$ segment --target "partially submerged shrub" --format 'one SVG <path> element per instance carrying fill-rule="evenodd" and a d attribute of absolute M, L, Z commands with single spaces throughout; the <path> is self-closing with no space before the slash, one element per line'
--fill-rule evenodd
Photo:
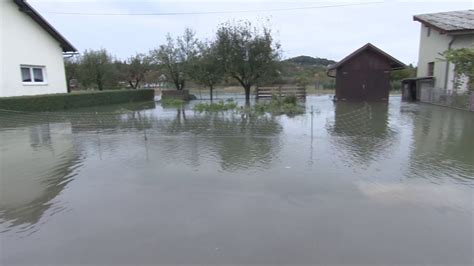
<path fill-rule="evenodd" d="M 217 103 L 199 103 L 195 105 L 193 109 L 198 112 L 217 112 L 233 110 L 238 107 L 237 106 L 237 105 L 233 100 L 226 103 L 222 100 Z"/>
<path fill-rule="evenodd" d="M 269 113 L 276 115 L 280 115 L 285 114 L 289 116 L 295 116 L 293 115 L 303 114 L 305 110 L 304 106 L 300 105 L 296 96 L 294 95 L 289 95 L 285 97 L 280 97 L 273 95 L 271 101 L 264 101 L 258 102 L 251 106 L 244 106 L 239 109 L 243 113 L 252 113 L 257 115 L 261 115 Z M 217 112 L 228 111 L 236 109 L 239 106 L 231 99 L 227 99 L 226 102 L 222 100 L 217 103 L 199 103 L 194 106 L 194 110 L 201 113 L 204 112 Z"/>
<path fill-rule="evenodd" d="M 250 111 L 259 114 L 265 113 L 269 113 L 278 115 L 283 114 L 292 115 L 303 114 L 305 111 L 305 107 L 298 104 L 298 100 L 296 95 L 288 95 L 284 97 L 280 97 L 276 95 L 272 95 L 272 97 L 270 101 L 256 103 L 250 110 L 246 109 L 246 111 Z"/>
<path fill-rule="evenodd" d="M 180 107 L 184 105 L 185 103 L 185 101 L 181 99 L 173 98 L 166 98 L 161 100 L 161 103 L 163 107 Z"/>

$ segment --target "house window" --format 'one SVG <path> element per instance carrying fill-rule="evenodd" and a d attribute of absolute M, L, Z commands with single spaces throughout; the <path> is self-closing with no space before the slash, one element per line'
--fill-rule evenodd
<path fill-rule="evenodd" d="M 434 70 L 435 64 L 434 62 L 430 62 L 429 61 L 428 66 L 427 76 L 434 76 Z"/>
<path fill-rule="evenodd" d="M 45 66 L 26 66 L 22 65 L 21 68 L 21 76 L 23 84 L 46 84 L 45 70 Z"/>
<path fill-rule="evenodd" d="M 429 27 L 427 27 L 427 37 L 430 37 L 431 33 L 431 28 Z"/>

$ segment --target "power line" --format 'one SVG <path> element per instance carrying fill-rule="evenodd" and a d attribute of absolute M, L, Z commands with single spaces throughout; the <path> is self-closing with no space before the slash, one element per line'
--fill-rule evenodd
<path fill-rule="evenodd" d="M 305 10 L 318 9 L 339 7 L 356 6 L 368 5 L 384 3 L 382 0 L 378 2 L 370 2 L 362 3 L 344 4 L 334 5 L 314 6 L 303 7 L 283 8 L 265 9 L 255 10 L 247 10 L 225 11 L 213 11 L 191 12 L 172 12 L 150 13 L 99 13 L 77 12 L 53 12 L 55 11 L 43 12 L 44 13 L 62 15 L 73 15 L 96 16 L 171 16 L 194 15 L 201 15 L 222 14 L 245 13 L 268 12 L 281 12 L 288 11 Z"/>

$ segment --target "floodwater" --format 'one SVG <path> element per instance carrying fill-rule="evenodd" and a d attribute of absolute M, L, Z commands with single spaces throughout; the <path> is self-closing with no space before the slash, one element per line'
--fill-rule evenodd
<path fill-rule="evenodd" d="M 473 264 L 474 236 L 474 113 L 421 104 L 401 103 L 399 97 L 392 97 L 389 104 L 364 104 L 334 103 L 326 96 L 310 96 L 306 101 L 306 114 L 294 117 L 280 116 L 243 116 L 237 113 L 203 114 L 193 113 L 191 105 L 183 109 L 165 108 L 153 103 L 94 108 L 52 114 L 31 114 L 0 111 L 0 264 L 71 265 L 83 264 L 104 265 L 181 264 L 361 264 L 412 264 L 469 265 Z"/>

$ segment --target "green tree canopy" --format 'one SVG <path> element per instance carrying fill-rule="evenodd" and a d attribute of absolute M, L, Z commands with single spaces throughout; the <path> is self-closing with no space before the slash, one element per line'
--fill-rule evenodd
<path fill-rule="evenodd" d="M 227 75 L 238 81 L 240 85 L 244 88 L 247 103 L 250 98 L 250 91 L 252 86 L 278 75 L 278 64 L 280 57 L 280 45 L 273 40 L 271 30 L 265 26 L 261 29 L 252 26 L 251 22 L 246 21 L 234 23 L 228 22 L 221 25 L 217 31 L 215 43 L 218 57 L 221 66 Z"/>
<path fill-rule="evenodd" d="M 455 73 L 456 77 L 455 81 L 455 86 L 459 88 L 464 79 L 462 78 L 467 76 L 468 80 L 467 85 L 471 91 L 474 89 L 474 45 L 468 48 L 452 49 L 446 51 L 442 54 L 447 61 L 453 63 L 455 66 Z"/>
<path fill-rule="evenodd" d="M 83 54 L 80 58 L 80 65 L 79 69 L 80 81 L 85 87 L 93 87 L 99 90 L 103 90 L 105 88 L 111 88 L 116 87 L 117 83 L 117 73 L 113 58 L 104 48 L 99 50 L 85 50 Z"/>
<path fill-rule="evenodd" d="M 151 69 L 150 61 L 151 59 L 143 54 L 137 54 L 129 58 L 122 66 L 120 70 L 121 78 L 129 84 L 132 89 L 137 89 L 140 85 L 141 82 L 145 79 L 146 75 Z"/>
<path fill-rule="evenodd" d="M 205 43 L 199 43 L 198 48 L 198 53 L 192 62 L 192 68 L 190 72 L 190 75 L 196 83 L 203 85 L 209 88 L 210 92 L 210 96 L 211 102 L 213 99 L 213 91 L 214 87 L 222 81 L 224 76 L 224 72 L 219 60 L 215 43 L 203 42 Z"/>

